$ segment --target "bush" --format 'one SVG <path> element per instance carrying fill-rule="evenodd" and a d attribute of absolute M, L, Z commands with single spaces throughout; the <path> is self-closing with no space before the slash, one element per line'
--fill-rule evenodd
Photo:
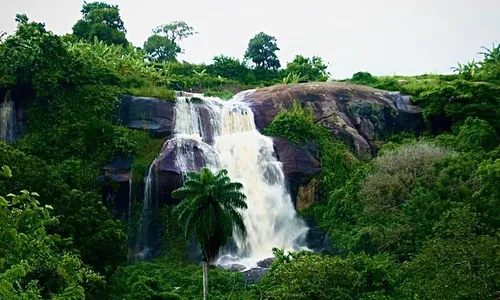
<path fill-rule="evenodd" d="M 134 183 L 139 183 L 143 182 L 144 178 L 147 174 L 149 168 L 155 159 L 159 154 L 164 143 L 165 143 L 166 139 L 164 138 L 162 139 L 148 139 L 142 143 L 141 147 L 137 150 L 135 158 L 132 165 L 132 179 Z"/>
<path fill-rule="evenodd" d="M 118 270 L 111 280 L 110 285 L 110 300 L 135 300 L 164 299 L 159 297 L 167 295 L 170 297 L 181 297 L 181 299 L 200 299 L 202 295 L 202 268 L 192 264 L 181 264 L 164 261 L 159 261 L 155 263 L 147 263 L 143 262 L 132 266 L 122 267 Z M 250 299 L 250 294 L 244 291 L 242 273 L 238 272 L 231 272 L 211 267 L 209 279 L 209 294 L 211 299 Z"/>
<path fill-rule="evenodd" d="M 358 72 L 354 74 L 353 75 L 350 81 L 353 83 L 365 85 L 371 85 L 375 83 L 376 82 L 376 78 L 373 77 L 370 73 L 366 72 Z"/>
<path fill-rule="evenodd" d="M 263 291 L 266 297 L 274 299 L 338 299 L 346 299 L 355 298 L 359 275 L 353 267 L 346 261 L 338 257 L 316 255 L 304 252 L 293 254 L 290 259 L 274 262 L 271 271 L 265 276 L 262 282 Z"/>

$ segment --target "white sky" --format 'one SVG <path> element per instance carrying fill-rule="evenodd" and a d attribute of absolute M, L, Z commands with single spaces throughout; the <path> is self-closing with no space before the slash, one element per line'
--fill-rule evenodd
<path fill-rule="evenodd" d="M 280 49 L 278 55 L 283 66 L 297 54 L 321 56 L 330 65 L 329 70 L 334 78 L 346 78 L 358 71 L 368 71 L 376 75 L 436 73 L 449 73 L 452 66 L 458 61 L 464 62 L 476 58 L 481 46 L 490 46 L 494 42 L 500 42 L 500 0 L 309 0 L 305 1 L 289 0 L 171 0 L 112 0 L 106 2 L 120 5 L 122 18 L 128 31 L 127 37 L 134 45 L 141 46 L 155 26 L 177 20 L 183 20 L 195 28 L 200 34 L 189 38 L 181 44 L 186 53 L 180 56 L 181 60 L 210 63 L 213 56 L 221 54 L 242 58 L 250 37 L 261 31 L 276 36 Z M 26 13 L 31 20 L 45 22 L 48 28 L 58 34 L 70 32 L 73 25 L 81 16 L 82 0 L 0 0 L 0 30 L 12 33 L 15 29 L 15 13 Z"/>

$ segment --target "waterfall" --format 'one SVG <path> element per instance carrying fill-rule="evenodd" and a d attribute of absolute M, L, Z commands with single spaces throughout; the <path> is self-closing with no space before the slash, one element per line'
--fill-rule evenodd
<path fill-rule="evenodd" d="M 133 178 L 133 174 L 131 170 L 129 180 L 129 185 L 128 206 L 128 221 L 130 224 L 131 215 L 132 211 L 133 201 L 132 196 L 133 196 L 132 192 Z"/>
<path fill-rule="evenodd" d="M 0 141 L 3 141 L 7 143 L 14 143 L 16 140 L 16 112 L 14 107 L 15 103 L 10 99 L 10 91 L 7 91 L 4 100 L 0 105 Z"/>
<path fill-rule="evenodd" d="M 154 162 L 150 165 L 147 176 L 144 178 L 145 184 L 143 206 L 140 217 L 139 222 L 139 227 L 136 248 L 139 252 L 136 258 L 137 260 L 141 261 L 151 256 L 150 255 L 149 233 L 152 213 L 152 203 L 153 181 L 154 176 L 153 171 Z"/>
<path fill-rule="evenodd" d="M 236 251 L 223 250 L 217 263 L 222 264 L 236 262 L 249 266 L 255 266 L 258 261 L 272 256 L 272 248 L 276 247 L 291 250 L 299 250 L 303 244 L 303 239 L 308 229 L 304 222 L 297 216 L 287 189 L 281 163 L 275 157 L 272 139 L 260 134 L 255 126 L 253 113 L 248 104 L 242 101 L 247 90 L 227 102 L 217 98 L 185 93 L 184 97 L 178 98 L 175 110 L 175 142 L 168 141 L 178 147 L 184 147 L 184 151 L 176 151 L 176 165 L 185 172 L 195 170 L 193 151 L 188 151 L 193 143 L 202 151 L 206 165 L 214 171 L 223 168 L 227 169 L 231 180 L 242 183 L 247 197 L 247 209 L 242 212 L 247 234 L 245 238 L 235 235 L 234 239 L 236 246 Z M 194 96 L 196 101 L 189 99 Z"/>

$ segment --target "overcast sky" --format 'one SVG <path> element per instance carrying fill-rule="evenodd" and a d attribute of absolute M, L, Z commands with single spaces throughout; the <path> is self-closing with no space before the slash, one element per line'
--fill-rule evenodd
<path fill-rule="evenodd" d="M 185 53 L 178 58 L 183 60 L 209 63 L 214 55 L 222 54 L 242 58 L 249 40 L 254 34 L 263 31 L 276 37 L 280 48 L 278 55 L 283 66 L 297 54 L 321 56 L 329 65 L 329 70 L 334 78 L 345 78 L 360 70 L 367 71 L 377 75 L 436 73 L 449 73 L 452 66 L 458 61 L 464 62 L 476 58 L 481 46 L 490 46 L 494 42 L 500 42 L 500 0 L 261 0 L 242 1 L 238 0 L 114 0 L 106 2 L 120 5 L 122 18 L 128 31 L 127 37 L 134 45 L 141 46 L 155 26 L 177 20 L 183 20 L 195 28 L 200 34 L 189 38 L 182 43 Z M 13 32 L 16 25 L 14 19 L 16 13 L 26 13 L 31 20 L 45 22 L 48 28 L 59 35 L 70 32 L 73 25 L 81 16 L 80 9 L 84 1 L 76 0 L 0 0 L 0 31 Z"/>

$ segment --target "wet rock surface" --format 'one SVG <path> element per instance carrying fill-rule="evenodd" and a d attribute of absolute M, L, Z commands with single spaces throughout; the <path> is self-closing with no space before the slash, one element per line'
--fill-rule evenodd
<path fill-rule="evenodd" d="M 172 134 L 173 128 L 174 109 L 175 103 L 171 101 L 147 97 L 138 97 L 127 95 L 119 96 L 120 103 L 119 118 L 118 122 L 130 128 L 137 129 L 145 129 L 154 137 L 158 138 L 163 137 L 167 137 Z"/>

